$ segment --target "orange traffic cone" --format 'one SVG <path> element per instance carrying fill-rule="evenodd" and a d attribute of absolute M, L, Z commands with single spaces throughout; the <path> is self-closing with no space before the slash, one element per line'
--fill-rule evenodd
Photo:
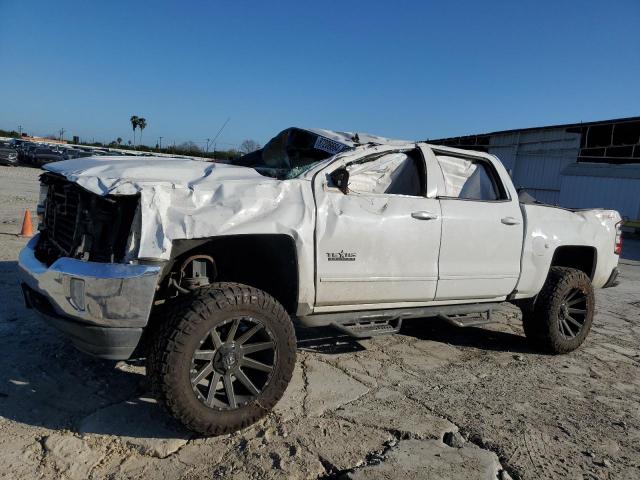
<path fill-rule="evenodd" d="M 32 237 L 33 235 L 33 229 L 31 215 L 29 210 L 27 209 L 25 212 L 22 227 L 20 234 L 20 236 L 25 237 Z"/>

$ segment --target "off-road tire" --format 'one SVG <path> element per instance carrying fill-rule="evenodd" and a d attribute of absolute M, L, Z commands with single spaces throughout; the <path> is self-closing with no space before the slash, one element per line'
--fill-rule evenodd
<path fill-rule="evenodd" d="M 235 283 L 216 283 L 173 301 L 163 314 L 164 318 L 156 333 L 147 357 L 147 371 L 154 394 L 175 418 L 191 430 L 204 435 L 218 435 L 232 432 L 245 428 L 267 415 L 283 395 L 291 378 L 296 360 L 296 338 L 291 318 L 279 302 L 267 293 L 252 287 Z M 239 316 L 251 316 L 267 326 L 272 335 L 275 348 L 273 369 L 270 379 L 264 388 L 251 402 L 233 409 L 224 410 L 209 408 L 198 399 L 190 380 L 192 356 L 209 330 Z"/>
<path fill-rule="evenodd" d="M 592 285 L 588 276 L 580 270 L 563 267 L 552 267 L 545 283 L 531 308 L 522 308 L 524 333 L 531 345 L 543 351 L 558 354 L 573 351 L 581 345 L 589 333 L 593 320 L 595 308 L 595 298 Z M 563 334 L 560 318 L 562 306 L 568 294 L 577 289 L 585 296 L 584 306 L 586 311 L 582 327 L 572 339 Z"/>

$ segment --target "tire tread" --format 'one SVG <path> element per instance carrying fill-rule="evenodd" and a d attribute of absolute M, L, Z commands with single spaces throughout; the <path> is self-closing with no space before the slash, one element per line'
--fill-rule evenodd
<path fill-rule="evenodd" d="M 156 332 L 147 357 L 147 372 L 153 393 L 175 418 L 191 430 L 207 435 L 219 435 L 232 432 L 247 427 L 266 415 L 275 405 L 286 389 L 292 375 L 295 364 L 296 338 L 290 316 L 281 305 L 270 295 L 256 288 L 237 283 L 221 282 L 204 287 L 189 295 L 179 297 L 165 310 L 166 316 Z M 213 424 L 203 419 L 190 409 L 186 408 L 182 396 L 191 393 L 179 391 L 174 387 L 172 366 L 174 355 L 185 355 L 187 340 L 201 323 L 210 321 L 211 317 L 221 312 L 227 312 L 250 305 L 265 311 L 285 334 L 285 347 L 289 352 L 279 352 L 280 369 L 283 375 L 274 375 L 271 380 L 277 382 L 275 396 L 270 398 L 262 398 L 258 409 L 251 416 L 233 424 Z"/>
<path fill-rule="evenodd" d="M 546 281 L 537 297 L 533 308 L 523 310 L 523 327 L 528 341 L 537 348 L 552 353 L 566 353 L 576 349 L 585 339 L 590 329 L 593 318 L 593 313 L 595 301 L 593 295 L 593 289 L 589 278 L 583 271 L 566 267 L 551 267 Z M 584 285 L 587 290 L 588 313 L 583 329 L 575 339 L 566 339 L 561 335 L 557 326 L 557 319 L 553 312 L 564 299 L 564 293 L 567 288 L 580 286 Z"/>

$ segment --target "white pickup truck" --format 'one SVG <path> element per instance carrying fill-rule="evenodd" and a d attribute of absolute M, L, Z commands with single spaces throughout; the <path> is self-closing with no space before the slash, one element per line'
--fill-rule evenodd
<path fill-rule="evenodd" d="M 267 414 L 282 396 L 291 377 L 296 357 L 295 321 L 306 326 L 333 326 L 357 338 L 399 331 L 402 320 L 439 317 L 460 326 L 490 321 L 491 311 L 504 301 L 521 305 L 526 336 L 537 347 L 557 354 L 578 348 L 589 332 L 595 309 L 593 288 L 607 287 L 615 283 L 621 243 L 619 213 L 608 210 L 571 210 L 521 201 L 504 167 L 496 157 L 485 153 L 349 133 L 291 128 L 280 133 L 263 148 L 230 165 L 180 158 L 140 157 L 106 157 L 75 159 L 46 165 L 38 208 L 40 231 L 20 253 L 21 280 L 26 302 L 66 334 L 79 349 L 108 360 L 147 356 L 147 372 L 157 393 L 172 414 L 192 430 L 213 435 L 243 428 Z"/>

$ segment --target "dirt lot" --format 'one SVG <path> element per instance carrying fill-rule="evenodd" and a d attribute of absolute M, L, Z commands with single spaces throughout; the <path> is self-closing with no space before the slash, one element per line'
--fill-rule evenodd
<path fill-rule="evenodd" d="M 424 478 L 496 479 L 515 478 L 623 479 L 640 478 L 640 261 L 623 260 L 620 286 L 597 292 L 598 310 L 591 335 L 581 349 L 567 356 L 544 356 L 529 350 L 524 340 L 517 308 L 506 308 L 496 315 L 497 322 L 482 328 L 457 329 L 434 319 L 406 323 L 400 335 L 356 342 L 329 331 L 299 331 L 299 356 L 294 378 L 276 412 L 259 424 L 235 435 L 199 439 L 177 426 L 147 394 L 141 361 L 112 363 L 93 359 L 78 352 L 23 305 L 18 283 L 16 258 L 24 240 L 16 237 L 25 208 L 34 208 L 38 192 L 36 169 L 0 167 L 0 284 L 3 292 L 0 307 L 0 348 L 4 359 L 0 366 L 0 478 L 16 479 L 47 478 L 355 478 L 359 479 Z M 639 241 L 626 241 L 625 256 L 640 259 Z"/>

